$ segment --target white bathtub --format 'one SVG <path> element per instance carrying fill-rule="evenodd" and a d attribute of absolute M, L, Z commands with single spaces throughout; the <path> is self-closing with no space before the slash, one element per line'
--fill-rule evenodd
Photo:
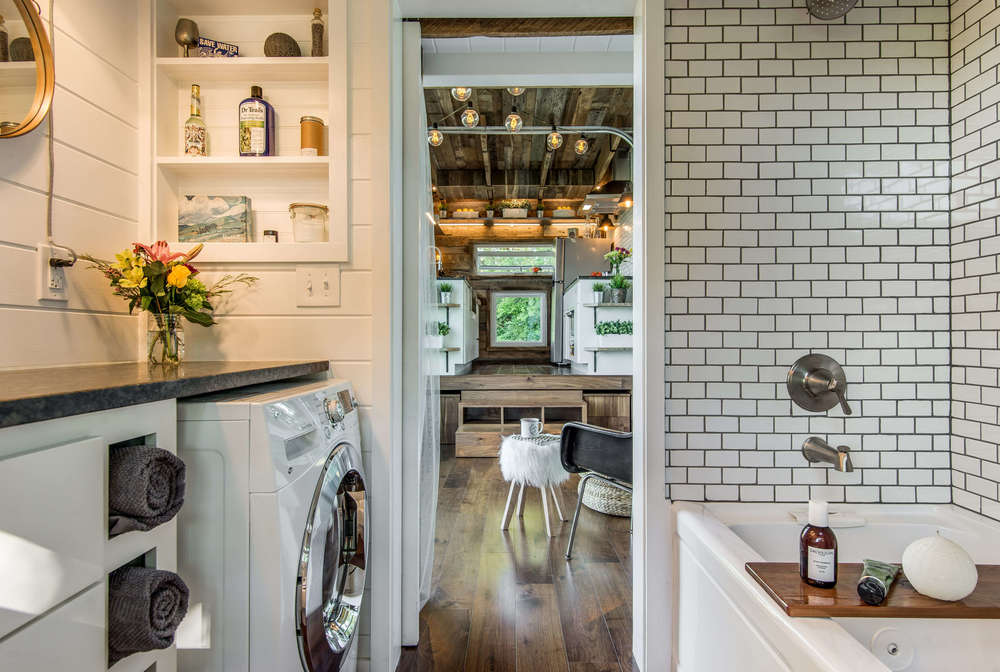
<path fill-rule="evenodd" d="M 678 587 L 676 664 L 678 672 L 779 672 L 884 672 L 891 669 L 912 672 L 1000 672 L 1000 620 L 892 619 L 870 618 L 789 618 L 744 570 L 746 561 L 798 562 L 798 539 L 802 525 L 794 521 L 791 511 L 806 509 L 804 504 L 710 504 L 675 503 L 678 557 L 676 583 Z M 865 557 L 898 562 L 905 547 L 915 539 L 938 531 L 962 545 L 977 563 L 1000 564 L 1000 525 L 950 505 L 834 505 L 830 509 L 858 514 L 867 521 L 863 527 L 836 529 L 841 562 L 861 562 Z"/>

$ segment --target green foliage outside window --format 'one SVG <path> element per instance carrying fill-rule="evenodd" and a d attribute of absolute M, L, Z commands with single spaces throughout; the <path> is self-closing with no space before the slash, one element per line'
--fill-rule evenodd
<path fill-rule="evenodd" d="M 496 343 L 540 343 L 542 339 L 542 296 L 507 296 L 498 298 L 496 302 L 495 315 Z"/>

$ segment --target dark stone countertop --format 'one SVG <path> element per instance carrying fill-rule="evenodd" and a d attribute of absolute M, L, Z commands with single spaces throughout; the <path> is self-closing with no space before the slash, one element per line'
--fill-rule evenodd
<path fill-rule="evenodd" d="M 138 362 L 0 371 L 0 428 L 174 398 L 193 396 L 246 386 L 323 373 L 329 370 L 329 361 L 215 361 L 185 362 L 176 368 L 165 368 Z"/>

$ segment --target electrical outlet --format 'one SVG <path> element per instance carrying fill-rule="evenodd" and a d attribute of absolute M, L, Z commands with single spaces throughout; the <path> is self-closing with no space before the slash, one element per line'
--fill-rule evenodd
<path fill-rule="evenodd" d="M 340 305 L 340 267 L 336 265 L 308 265 L 310 266 L 296 266 L 297 306 L 302 307 L 331 307 Z"/>
<path fill-rule="evenodd" d="M 50 265 L 50 259 L 69 259 L 64 251 L 46 242 L 37 244 L 37 296 L 40 301 L 68 301 L 65 267 Z"/>

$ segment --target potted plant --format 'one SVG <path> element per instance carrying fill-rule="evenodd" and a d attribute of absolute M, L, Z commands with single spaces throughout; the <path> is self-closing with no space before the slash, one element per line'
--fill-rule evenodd
<path fill-rule="evenodd" d="M 486 219 L 493 219 L 494 217 L 495 208 L 493 202 L 489 202 L 487 206 L 485 211 L 486 215 Z"/>
<path fill-rule="evenodd" d="M 613 321 L 604 321 L 600 322 L 595 325 L 595 331 L 597 335 L 597 347 L 604 348 L 632 348 L 632 342 L 633 322 L 630 320 L 617 320 Z"/>
<path fill-rule="evenodd" d="M 593 297 L 593 303 L 598 304 L 603 303 L 603 296 L 605 288 L 605 284 L 598 282 L 592 285 Z"/>
<path fill-rule="evenodd" d="M 627 303 L 628 291 L 631 287 L 633 283 L 620 274 L 614 276 L 609 284 L 610 303 Z"/>
<path fill-rule="evenodd" d="M 528 217 L 528 209 L 530 205 L 529 201 L 525 199 L 508 199 L 500 202 L 500 206 L 503 218 L 519 218 L 523 219 Z"/>
<path fill-rule="evenodd" d="M 114 263 L 86 255 L 80 255 L 111 282 L 112 293 L 128 301 L 130 315 L 136 308 L 148 314 L 146 352 L 150 364 L 177 365 L 182 361 L 184 354 L 184 335 L 182 319 L 206 328 L 216 323 L 213 317 L 215 299 L 232 292 L 237 285 L 253 286 L 259 278 L 242 273 L 225 275 L 211 286 L 206 286 L 198 277 L 199 271 L 190 262 L 204 249 L 201 243 L 185 253 L 171 253 L 169 246 L 164 240 L 150 245 L 138 243 L 118 254 Z"/>
<path fill-rule="evenodd" d="M 437 322 L 431 325 L 432 332 L 428 337 L 428 344 L 430 348 L 439 350 L 444 347 L 444 337 L 450 333 L 450 326 L 444 322 Z"/>
<path fill-rule="evenodd" d="M 452 287 L 451 283 L 445 282 L 440 283 L 438 287 L 440 295 L 440 304 L 450 304 L 451 302 Z"/>

